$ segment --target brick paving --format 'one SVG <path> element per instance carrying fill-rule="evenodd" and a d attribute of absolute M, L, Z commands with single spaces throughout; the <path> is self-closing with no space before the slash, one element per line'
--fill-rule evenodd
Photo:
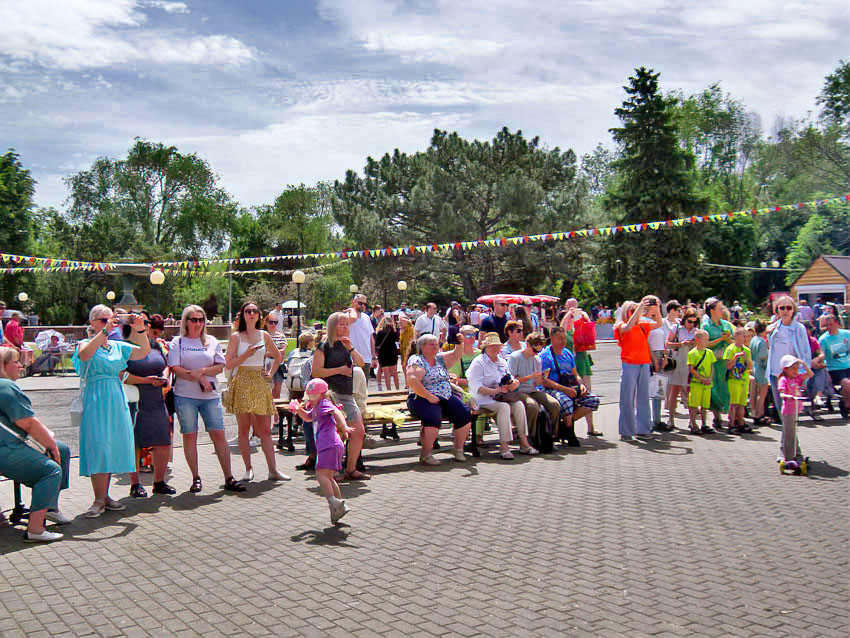
<path fill-rule="evenodd" d="M 19 529 L 0 529 L 0 634 L 3 638 L 53 636 L 517 636 L 685 636 L 848 635 L 850 531 L 850 449 L 847 423 L 831 415 L 819 427 L 800 427 L 802 447 L 814 461 L 810 477 L 780 476 L 775 463 L 779 431 L 767 428 L 749 437 L 665 435 L 652 443 L 621 444 L 616 437 L 616 405 L 602 406 L 597 423 L 607 437 L 552 455 L 503 463 L 490 454 L 461 465 L 446 459 L 440 468 L 416 466 L 415 432 L 405 431 L 402 443 L 366 452 L 374 480 L 342 486 L 352 511 L 337 528 L 329 525 L 326 505 L 313 478 L 293 469 L 303 455 L 279 453 L 279 466 L 295 478 L 288 483 L 253 482 L 245 495 L 225 494 L 211 444 L 200 447 L 204 492 L 188 494 L 189 478 L 179 449 L 175 456 L 175 497 L 128 498 L 126 477 L 112 490 L 128 507 L 91 521 L 81 517 L 62 529 L 67 539 L 51 545 L 24 545 Z M 75 458 L 71 489 L 63 493 L 63 510 L 76 517 L 90 505 L 90 486 L 78 477 Z M 0 503 L 11 503 L 9 483 L 1 484 Z M 266 476 L 260 453 L 254 455 L 257 478 Z M 239 476 L 243 467 L 234 449 L 234 471 Z"/>

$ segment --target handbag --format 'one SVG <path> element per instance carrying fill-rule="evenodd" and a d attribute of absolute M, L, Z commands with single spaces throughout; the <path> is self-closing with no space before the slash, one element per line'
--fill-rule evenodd
<path fill-rule="evenodd" d="M 138 386 L 132 384 L 128 384 L 126 381 L 130 373 L 125 371 L 123 380 L 122 381 L 122 386 L 127 403 L 138 403 L 140 400 L 140 392 Z"/>
<path fill-rule="evenodd" d="M 176 379 L 176 375 L 172 372 L 168 391 L 166 393 L 164 399 L 168 415 L 173 416 L 176 412 L 174 388 L 174 383 Z M 178 335 L 178 351 L 180 358 L 181 363 L 182 361 L 182 350 L 180 338 Z"/>
<path fill-rule="evenodd" d="M 593 321 L 587 321 L 582 318 L 574 324 L 573 342 L 576 352 L 584 352 L 596 349 L 596 323 Z"/>
<path fill-rule="evenodd" d="M 86 366 L 84 375 L 81 380 L 79 390 L 77 394 L 72 400 L 69 409 L 72 427 L 77 428 L 81 427 L 83 410 L 84 410 L 83 395 L 86 385 L 86 381 L 90 366 L 90 360 Z"/>

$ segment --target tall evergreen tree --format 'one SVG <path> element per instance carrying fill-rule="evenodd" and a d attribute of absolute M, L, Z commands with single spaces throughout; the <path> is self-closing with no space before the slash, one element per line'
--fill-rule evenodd
<path fill-rule="evenodd" d="M 695 194 L 694 157 L 681 147 L 671 111 L 675 98 L 663 96 L 659 89 L 658 74 L 641 66 L 630 80 L 629 86 L 624 87 L 628 97 L 615 112 L 623 126 L 609 129 L 620 148 L 620 156 L 615 162 L 617 178 L 606 195 L 605 205 L 622 225 L 669 219 L 704 211 L 708 201 Z M 616 298 L 637 297 L 650 292 L 666 297 L 670 295 L 697 295 L 700 291 L 696 276 L 700 249 L 700 230 L 696 225 L 645 232 L 615 235 L 607 245 L 603 270 L 607 280 L 609 295 Z"/>

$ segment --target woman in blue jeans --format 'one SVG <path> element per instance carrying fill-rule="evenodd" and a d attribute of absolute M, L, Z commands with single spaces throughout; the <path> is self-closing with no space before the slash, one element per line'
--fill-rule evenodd
<path fill-rule="evenodd" d="M 205 332 L 206 316 L 202 307 L 191 305 L 183 309 L 180 335 L 172 340 L 169 349 L 168 365 L 175 377 L 174 387 L 175 407 L 183 439 L 184 454 L 193 476 L 190 492 L 202 491 L 202 484 L 198 466 L 197 440 L 200 415 L 212 442 L 225 478 L 224 490 L 242 492 L 246 490 L 245 486 L 232 476 L 229 448 L 225 434 L 223 409 L 217 385 L 217 375 L 223 371 L 225 362 L 220 343 Z"/>
<path fill-rule="evenodd" d="M 68 487 L 70 453 L 66 444 L 55 440 L 53 433 L 34 416 L 30 400 L 15 383 L 23 370 L 18 351 L 12 347 L 0 347 L 0 474 L 24 484 L 32 489 L 32 500 L 24 540 L 28 542 L 46 542 L 62 539 L 62 534 L 45 530 L 45 518 L 60 524 L 70 523 L 69 519 L 60 512 L 58 506 L 59 491 Z M 45 447 L 47 454 L 40 453 L 23 442 L 29 437 Z"/>
<path fill-rule="evenodd" d="M 410 392 L 407 402 L 411 415 L 419 419 L 422 423 L 420 464 L 434 466 L 442 463 L 433 456 L 433 447 L 438 435 L 441 422 L 445 419 L 453 423 L 454 433 L 454 443 L 453 456 L 455 460 L 461 462 L 465 461 L 464 443 L 468 435 L 472 418 L 468 409 L 461 399 L 453 394 L 449 379 L 448 369 L 455 365 L 462 357 L 462 347 L 459 343 L 451 352 L 439 352 L 438 338 L 432 334 L 423 334 L 417 341 L 417 354 L 408 358 L 406 375 Z"/>

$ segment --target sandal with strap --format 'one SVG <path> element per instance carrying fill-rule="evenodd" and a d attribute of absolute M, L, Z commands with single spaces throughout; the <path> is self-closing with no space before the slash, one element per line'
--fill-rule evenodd
<path fill-rule="evenodd" d="M 371 475 L 367 474 L 364 472 L 357 470 L 352 472 L 346 471 L 343 476 L 343 480 L 348 480 L 363 481 L 371 479 Z"/>
<path fill-rule="evenodd" d="M 202 489 L 202 481 L 200 477 L 195 477 L 192 482 L 191 487 L 190 485 L 189 491 L 193 493 L 199 493 Z"/>
<path fill-rule="evenodd" d="M 134 498 L 144 498 L 148 497 L 148 494 L 144 487 L 140 483 L 136 483 L 131 486 L 130 490 L 129 495 Z"/>

